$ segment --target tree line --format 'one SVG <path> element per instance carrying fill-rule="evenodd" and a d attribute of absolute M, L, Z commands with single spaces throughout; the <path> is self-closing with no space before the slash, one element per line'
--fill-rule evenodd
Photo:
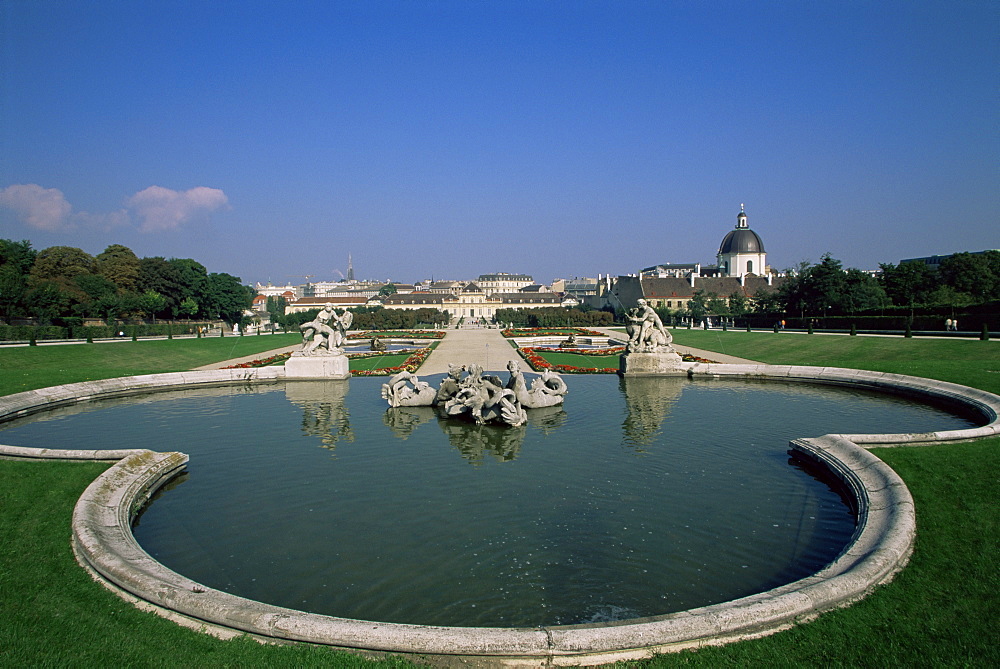
<path fill-rule="evenodd" d="M 494 318 L 496 322 L 506 324 L 511 323 L 516 327 L 605 327 L 613 325 L 615 318 L 612 312 L 603 310 L 556 307 L 542 307 L 527 309 L 497 309 Z"/>
<path fill-rule="evenodd" d="M 240 278 L 226 273 L 209 273 L 203 265 L 192 259 L 153 257 L 139 258 L 131 249 L 119 244 L 112 244 L 95 257 L 76 247 L 54 246 L 38 251 L 33 249 L 30 242 L 0 239 L 0 318 L 9 324 L 16 319 L 33 319 L 40 325 L 56 324 L 77 325 L 84 319 L 101 319 L 111 326 L 120 319 L 146 318 L 222 320 L 230 324 L 241 322 L 255 295 L 254 289 L 241 283 Z"/>
<path fill-rule="evenodd" d="M 877 275 L 852 268 L 844 269 L 840 261 L 826 253 L 818 264 L 802 263 L 788 274 L 777 290 L 759 290 L 751 299 L 739 292 L 726 297 L 697 290 L 684 311 L 664 311 L 663 317 L 675 319 L 690 317 L 697 321 L 707 316 L 734 317 L 780 315 L 801 319 L 850 317 L 873 313 L 900 314 L 912 321 L 918 309 L 935 315 L 957 310 L 986 306 L 1000 302 L 1000 251 L 988 251 L 980 254 L 960 253 L 944 258 L 937 269 L 921 262 L 882 264 Z"/>
<path fill-rule="evenodd" d="M 379 306 L 370 307 L 362 306 L 348 308 L 354 315 L 351 330 L 395 330 L 414 329 L 422 327 L 444 327 L 449 323 L 451 316 L 446 312 L 433 308 L 422 308 L 413 310 L 389 309 Z M 272 322 L 287 330 L 297 330 L 301 324 L 312 321 L 319 312 L 320 308 L 286 314 L 277 312 L 277 308 L 284 300 L 280 297 L 274 301 L 276 311 L 271 311 Z"/>

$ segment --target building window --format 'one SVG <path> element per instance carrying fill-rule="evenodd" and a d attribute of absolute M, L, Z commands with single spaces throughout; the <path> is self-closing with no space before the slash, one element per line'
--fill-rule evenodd
<path fill-rule="evenodd" d="M 751 260 L 752 261 L 747 261 L 747 273 L 752 273 L 753 271 L 753 261 Z"/>

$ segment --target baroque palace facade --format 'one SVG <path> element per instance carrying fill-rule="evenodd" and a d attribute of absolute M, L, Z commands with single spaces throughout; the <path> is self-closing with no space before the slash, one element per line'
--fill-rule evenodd
<path fill-rule="evenodd" d="M 321 308 L 328 303 L 337 308 L 359 307 L 363 306 L 410 310 L 429 308 L 447 312 L 454 321 L 460 318 L 492 320 L 498 310 L 552 307 L 571 307 L 580 305 L 580 301 L 572 296 L 552 292 L 534 283 L 531 275 L 497 273 L 481 276 L 479 281 L 437 281 L 419 285 L 393 284 L 398 292 L 388 295 L 378 295 L 378 289 L 386 284 L 360 289 L 350 284 L 326 291 L 322 294 L 289 299 L 286 314 Z"/>

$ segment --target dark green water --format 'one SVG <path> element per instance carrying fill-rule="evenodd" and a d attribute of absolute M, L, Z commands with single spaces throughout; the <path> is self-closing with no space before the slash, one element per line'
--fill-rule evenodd
<path fill-rule="evenodd" d="M 81 405 L 10 424 L 0 434 L 5 444 L 86 449 L 136 447 L 187 452 L 192 457 L 186 474 L 160 493 L 139 518 L 133 531 L 145 549 L 168 567 L 210 586 L 259 601 L 325 614 L 373 620 L 461 626 L 532 626 L 622 619 L 678 611 L 759 592 L 813 573 L 837 557 L 854 530 L 853 517 L 836 492 L 789 461 L 788 439 L 837 432 L 913 432 L 966 427 L 974 423 L 928 405 L 859 391 L 793 384 L 571 376 L 565 407 L 529 411 L 531 423 L 523 428 L 482 427 L 438 419 L 431 409 L 388 409 L 379 395 L 380 378 L 174 392 Z"/>

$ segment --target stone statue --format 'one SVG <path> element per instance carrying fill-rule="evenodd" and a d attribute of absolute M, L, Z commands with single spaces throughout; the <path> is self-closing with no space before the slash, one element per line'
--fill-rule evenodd
<path fill-rule="evenodd" d="M 434 404 L 437 391 L 431 387 L 429 383 L 420 380 L 416 375 L 404 370 L 391 377 L 387 383 L 382 385 L 382 397 L 387 400 L 391 407 L 410 406 L 430 406 Z"/>
<path fill-rule="evenodd" d="M 498 376 L 486 374 L 479 365 L 459 366 L 449 365 L 449 372 L 436 391 L 412 373 L 404 371 L 392 376 L 381 388 L 382 397 L 393 407 L 434 406 L 447 416 L 463 416 L 478 424 L 501 423 L 511 426 L 525 425 L 528 417 L 525 409 L 548 407 L 562 403 L 567 392 L 566 384 L 559 375 L 548 370 L 534 380 L 529 389 L 516 361 L 507 365 L 511 376 L 506 386 Z"/>
<path fill-rule="evenodd" d="M 461 377 L 464 370 L 464 366 L 449 363 L 449 369 L 447 377 L 441 383 L 435 397 L 435 404 L 443 404 L 459 392 Z"/>
<path fill-rule="evenodd" d="M 660 318 L 653 308 L 643 299 L 638 299 L 636 307 L 628 311 L 626 315 L 628 323 L 626 329 L 630 337 L 627 347 L 627 352 L 673 352 L 672 341 L 672 336 L 664 327 Z"/>
<path fill-rule="evenodd" d="M 447 415 L 452 416 L 468 413 L 477 425 L 492 421 L 501 422 L 514 426 L 522 425 L 527 422 L 527 416 L 512 390 L 504 388 L 498 377 L 483 375 L 483 369 L 477 365 L 468 366 L 468 375 L 462 380 L 460 389 L 456 395 L 445 403 L 444 410 Z"/>
<path fill-rule="evenodd" d="M 558 374 L 547 369 L 531 383 L 531 389 L 528 388 L 523 375 L 516 360 L 511 360 L 506 367 L 511 375 L 506 387 L 512 390 L 522 407 L 529 408 L 538 408 L 562 404 L 568 389 L 564 381 Z"/>
<path fill-rule="evenodd" d="M 382 340 L 377 337 L 373 337 L 370 341 L 369 347 L 371 351 L 378 352 L 383 352 L 387 350 L 387 346 Z"/>
<path fill-rule="evenodd" d="M 318 353 L 330 355 L 343 354 L 341 347 L 347 338 L 347 332 L 353 321 L 353 313 L 346 309 L 339 316 L 331 303 L 327 303 L 312 321 L 303 324 L 299 327 L 303 334 L 303 343 L 300 350 L 303 355 L 314 355 Z"/>

